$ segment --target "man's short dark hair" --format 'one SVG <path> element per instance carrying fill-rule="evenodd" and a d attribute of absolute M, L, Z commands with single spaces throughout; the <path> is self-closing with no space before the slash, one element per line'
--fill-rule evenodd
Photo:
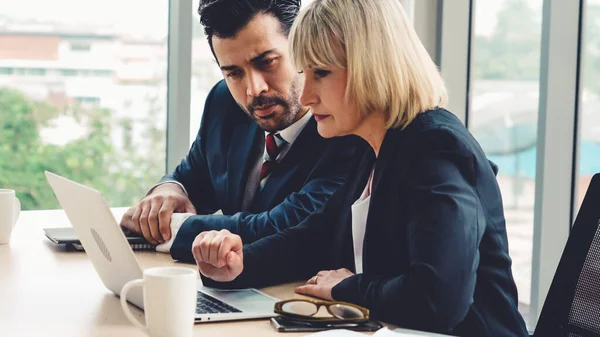
<path fill-rule="evenodd" d="M 301 0 L 200 0 L 198 11 L 200 18 L 200 22 L 204 26 L 204 30 L 212 50 L 212 37 L 227 38 L 235 37 L 239 31 L 243 29 L 254 16 L 258 14 L 270 14 L 277 18 L 281 24 L 281 32 L 288 37 L 293 22 L 298 14 L 300 8 Z"/>

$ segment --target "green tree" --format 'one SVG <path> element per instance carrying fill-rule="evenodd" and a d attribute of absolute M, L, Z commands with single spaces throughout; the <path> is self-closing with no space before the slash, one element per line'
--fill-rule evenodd
<path fill-rule="evenodd" d="M 497 22 L 493 32 L 490 36 L 476 36 L 474 43 L 474 58 L 473 71 L 476 79 L 500 80 L 539 80 L 541 37 L 542 24 L 539 19 L 541 16 L 539 10 L 531 8 L 527 0 L 507 0 L 497 15 Z M 595 94 L 600 95 L 600 43 L 600 6 L 589 2 L 585 8 L 584 28 L 583 33 L 583 75 L 584 86 Z"/>
<path fill-rule="evenodd" d="M 114 118 L 110 110 L 98 108 L 88 108 L 75 104 L 61 111 L 47 104 L 31 102 L 21 93 L 13 89 L 0 88 L 0 187 L 16 189 L 24 210 L 57 208 L 58 204 L 44 176 L 44 170 L 52 171 L 93 187 L 103 192 L 112 206 L 125 206 L 133 204 L 145 193 L 146 189 L 158 180 L 164 173 L 164 158 L 165 150 L 164 131 L 157 122 L 160 108 L 155 105 L 144 125 L 145 133 L 152 150 L 147 154 L 137 153 L 133 144 L 129 144 L 129 152 L 120 153 L 112 144 L 111 138 Z M 66 116 L 74 118 L 87 132 L 85 136 L 61 146 L 46 144 L 41 139 L 40 130 L 58 116 Z"/>
<path fill-rule="evenodd" d="M 584 85 L 585 87 L 600 96 L 600 81 L 598 80 L 600 77 L 600 6 L 594 4 L 588 3 L 585 9 L 584 26 L 584 42 L 582 46 L 584 58 L 582 68 Z"/>
<path fill-rule="evenodd" d="M 119 159 L 114 167 L 113 181 L 118 193 L 111 194 L 110 202 L 116 205 L 131 205 L 138 201 L 144 195 L 148 188 L 152 186 L 164 175 L 166 167 L 166 134 L 163 126 L 166 125 L 164 109 L 159 103 L 158 97 L 151 95 L 145 99 L 149 104 L 148 116 L 140 123 L 143 129 L 144 145 L 149 149 L 148 153 L 140 152 L 139 146 L 133 140 L 134 127 L 135 121 L 128 117 L 123 118 L 117 122 L 123 134 L 123 150 L 118 153 Z"/>
<path fill-rule="evenodd" d="M 17 192 L 24 209 L 30 209 L 51 204 L 41 204 L 40 199 L 44 199 L 44 191 L 37 189 L 39 178 L 35 176 L 35 172 L 43 171 L 44 163 L 39 155 L 45 151 L 40 141 L 39 130 L 40 126 L 45 124 L 48 120 L 36 120 L 35 105 L 30 102 L 19 92 L 12 90 L 0 89 L 0 187 L 14 188 Z"/>
<path fill-rule="evenodd" d="M 535 19 L 540 17 L 529 5 L 526 0 L 508 0 L 498 13 L 496 26 L 490 36 L 476 36 L 474 43 L 474 63 L 473 67 L 475 78 L 480 79 L 509 80 L 539 80 L 539 74 L 541 27 L 541 23 Z"/>

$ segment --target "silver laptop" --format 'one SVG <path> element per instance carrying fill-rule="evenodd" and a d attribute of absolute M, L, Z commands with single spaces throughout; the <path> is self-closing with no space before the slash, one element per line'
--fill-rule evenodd
<path fill-rule="evenodd" d="M 104 197 L 96 190 L 46 171 L 46 176 L 58 200 L 65 212 L 92 263 L 105 286 L 118 296 L 124 285 L 130 280 L 142 278 L 142 271 L 124 234 L 112 213 Z M 276 316 L 273 311 L 274 305 L 278 300 L 255 289 L 223 290 L 203 287 L 199 279 L 198 284 L 198 296 L 196 318 L 197 323 L 216 321 L 267 318 Z M 135 288 L 128 295 L 128 301 L 143 310 L 143 297 L 141 288 Z"/>

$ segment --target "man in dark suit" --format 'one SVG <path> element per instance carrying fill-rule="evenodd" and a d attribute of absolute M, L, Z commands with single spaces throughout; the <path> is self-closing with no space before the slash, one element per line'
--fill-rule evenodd
<path fill-rule="evenodd" d="M 226 229 L 243 237 L 245 242 L 252 242 L 298 224 L 310 214 L 320 209 L 346 178 L 348 163 L 357 148 L 363 146 L 357 138 L 346 138 L 326 140 L 319 136 L 316 122 L 309 109 L 298 102 L 304 79 L 291 63 L 288 53 L 288 32 L 300 8 L 300 0 L 240 0 L 236 1 L 216 0 L 201 0 L 199 12 L 210 46 L 224 76 L 224 80 L 216 84 L 207 97 L 201 126 L 196 139 L 188 154 L 173 173 L 165 176 L 138 205 L 129 209 L 121 221 L 121 226 L 142 234 L 150 243 L 159 244 L 159 251 L 170 252 L 175 259 L 191 254 L 192 241 L 203 231 Z M 223 215 L 213 215 L 220 209 Z"/>

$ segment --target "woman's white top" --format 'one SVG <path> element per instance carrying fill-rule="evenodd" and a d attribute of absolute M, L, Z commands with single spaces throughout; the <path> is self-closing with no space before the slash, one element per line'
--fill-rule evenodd
<path fill-rule="evenodd" d="M 363 245 L 370 202 L 371 196 L 371 190 L 373 175 L 373 171 L 372 171 L 364 190 L 360 197 L 351 207 L 352 215 L 352 230 L 354 253 L 356 274 L 363 273 L 363 268 L 362 258 L 363 254 Z"/>

